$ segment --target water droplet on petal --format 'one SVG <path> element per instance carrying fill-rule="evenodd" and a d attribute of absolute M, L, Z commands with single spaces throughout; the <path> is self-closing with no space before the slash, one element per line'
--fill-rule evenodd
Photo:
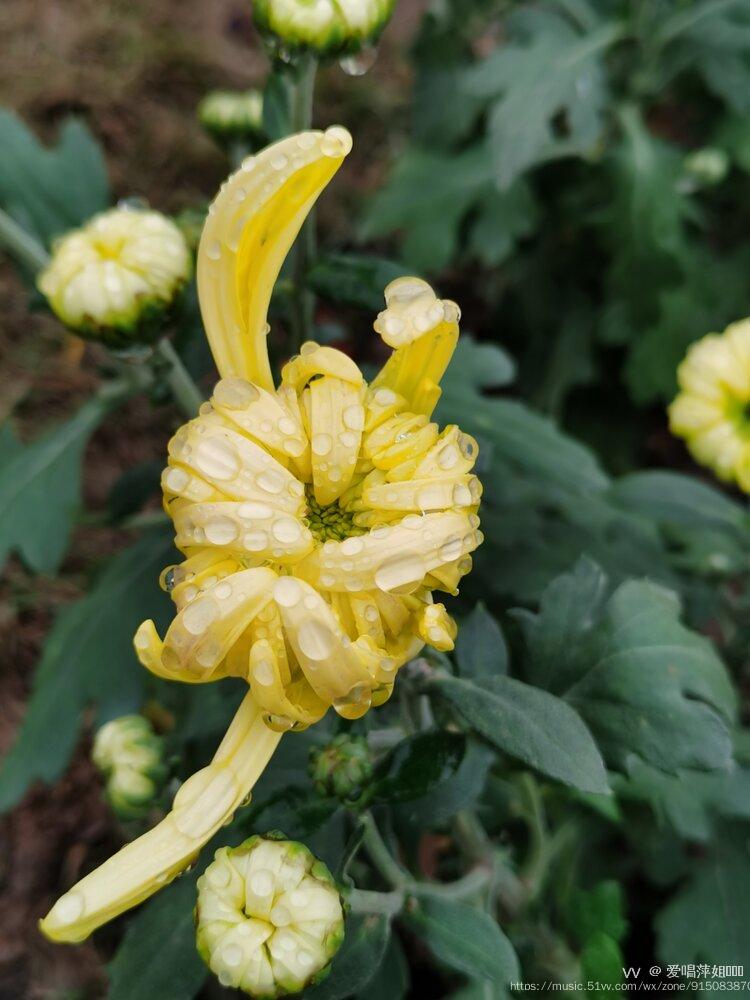
<path fill-rule="evenodd" d="M 205 526 L 205 532 L 207 541 L 215 545 L 227 545 L 236 539 L 238 534 L 238 527 L 231 518 L 221 515 L 207 522 Z"/>
<path fill-rule="evenodd" d="M 266 469 L 260 473 L 257 479 L 258 486 L 265 491 L 272 494 L 279 494 L 283 490 L 285 479 L 282 473 L 274 469 Z"/>
<path fill-rule="evenodd" d="M 361 405 L 352 405 L 344 409 L 342 416 L 343 422 L 346 427 L 352 430 L 362 430 L 364 426 L 364 411 Z"/>
<path fill-rule="evenodd" d="M 335 636 L 327 625 L 315 618 L 303 621 L 298 632 L 298 641 L 301 652 L 312 661 L 321 661 L 329 657 L 334 648 L 335 642 Z"/>
<path fill-rule="evenodd" d="M 201 472 L 210 477 L 219 480 L 229 480 L 235 478 L 240 468 L 240 462 L 237 452 L 232 444 L 217 436 L 201 441 L 196 449 L 194 460 L 196 466 Z"/>
<path fill-rule="evenodd" d="M 291 577 L 281 577 L 276 583 L 274 589 L 274 601 L 283 607 L 291 608 L 297 605 L 300 601 L 302 597 L 302 588 L 297 580 Z"/>
<path fill-rule="evenodd" d="M 333 700 L 333 706 L 336 712 L 345 719 L 353 720 L 362 717 L 370 707 L 372 699 L 370 686 L 364 684 L 360 684 L 352 687 L 346 695 Z"/>
<path fill-rule="evenodd" d="M 311 442 L 312 450 L 314 454 L 322 456 L 327 454 L 331 451 L 332 445 L 332 440 L 329 434 L 320 433 L 313 435 Z"/>
<path fill-rule="evenodd" d="M 187 632 L 193 635 L 201 635 L 219 616 L 219 608 L 215 600 L 207 595 L 196 600 L 187 606 L 182 613 L 182 623 Z"/>
<path fill-rule="evenodd" d="M 387 592 L 421 582 L 426 572 L 424 561 L 420 554 L 407 552 L 398 554 L 384 561 L 375 571 L 374 577 L 377 588 Z"/>
<path fill-rule="evenodd" d="M 269 686 L 273 684 L 275 679 L 275 672 L 271 663 L 267 660 L 260 660 L 255 666 L 253 670 L 253 678 L 262 686 Z"/>
<path fill-rule="evenodd" d="M 221 257 L 221 245 L 218 240 L 214 239 L 207 245 L 206 252 L 206 256 L 213 261 L 218 261 Z"/>
<path fill-rule="evenodd" d="M 82 893 L 76 890 L 72 890 L 61 897 L 55 905 L 53 911 L 56 918 L 63 924 L 70 924 L 77 920 L 83 915 L 85 908 L 85 899 Z"/>

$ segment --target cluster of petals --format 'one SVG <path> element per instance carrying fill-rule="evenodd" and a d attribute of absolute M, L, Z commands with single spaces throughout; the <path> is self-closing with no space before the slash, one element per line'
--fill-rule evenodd
<path fill-rule="evenodd" d="M 750 318 L 728 326 L 722 334 L 709 334 L 691 346 L 677 373 L 680 392 L 669 407 L 669 419 L 672 432 L 683 438 L 696 461 L 712 469 L 721 480 L 735 483 L 743 490 L 750 491 Z"/>
<path fill-rule="evenodd" d="M 328 869 L 301 844 L 274 838 L 254 836 L 237 848 L 221 848 L 198 882 L 198 900 L 196 910 L 197 947 L 204 960 L 224 986 L 239 989 L 255 998 L 270 998 L 297 992 L 315 983 L 327 972 L 331 959 L 343 941 L 344 923 L 341 899 Z"/>
<path fill-rule="evenodd" d="M 246 160 L 221 189 L 208 214 L 197 257 L 198 292 L 206 333 L 221 378 L 201 412 L 174 435 L 162 481 L 164 499 L 184 561 L 165 570 L 162 579 L 178 610 L 162 641 L 152 621 L 142 623 L 133 641 L 141 663 L 159 677 L 196 684 L 235 675 L 248 683 L 247 693 L 212 761 L 181 785 L 169 814 L 153 829 L 125 847 L 60 898 L 40 926 L 51 939 L 80 941 L 98 926 L 152 894 L 183 870 L 248 797 L 284 732 L 309 726 L 331 709 L 353 720 L 389 698 L 398 669 L 428 643 L 440 651 L 452 648 L 457 627 L 433 592 L 455 593 L 482 539 L 477 512 L 482 487 L 473 473 L 478 444 L 453 424 L 442 428 L 431 419 L 458 336 L 459 309 L 417 278 L 399 278 L 385 289 L 385 306 L 373 326 L 393 352 L 369 385 L 356 364 L 342 351 L 310 342 L 283 366 L 278 386 L 272 377 L 267 348 L 267 315 L 273 287 L 284 260 L 311 207 L 352 147 L 348 131 L 334 127 L 289 137 Z"/>

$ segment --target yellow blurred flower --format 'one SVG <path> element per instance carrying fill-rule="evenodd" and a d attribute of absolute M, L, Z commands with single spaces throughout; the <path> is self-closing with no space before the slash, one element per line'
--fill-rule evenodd
<path fill-rule="evenodd" d="M 197 113 L 201 125 L 220 143 L 229 143 L 239 140 L 257 138 L 263 131 L 263 95 L 261 91 L 251 89 L 246 91 L 214 91 L 207 93 L 198 106 Z"/>
<path fill-rule="evenodd" d="M 670 427 L 673 433 L 683 438 L 696 461 L 711 468 L 721 480 L 737 483 L 743 490 L 750 492 L 750 319 L 731 324 L 722 334 L 710 334 L 691 346 L 677 373 L 680 392 L 669 408 Z"/>
<path fill-rule="evenodd" d="M 354 362 L 339 350 L 309 342 L 285 366 L 275 387 L 268 360 L 266 316 L 273 286 L 285 257 L 310 208 L 352 147 L 348 132 L 335 128 L 291 136 L 250 159 L 226 182 L 210 210 L 198 254 L 198 286 L 205 327 L 221 377 L 210 403 L 172 438 L 163 483 L 165 508 L 175 522 L 177 546 L 187 558 L 162 577 L 179 610 L 162 642 L 150 620 L 139 627 L 134 644 L 142 664 L 160 677 L 199 684 L 226 676 L 241 676 L 251 688 L 212 764 L 186 782 L 176 796 L 173 811 L 157 828 L 127 847 L 60 900 L 41 926 L 49 936 L 62 940 L 81 940 L 96 926 L 149 895 L 182 869 L 245 799 L 284 732 L 313 724 L 330 708 L 353 720 L 390 697 L 397 670 L 427 643 L 442 651 L 452 648 L 457 628 L 442 604 L 433 602 L 434 589 L 454 594 L 482 538 L 476 513 L 482 488 L 471 471 L 477 457 L 477 443 L 453 425 L 441 429 L 430 418 L 440 395 L 439 383 L 457 343 L 459 311 L 453 302 L 439 300 L 420 278 L 401 278 L 389 285 L 374 327 L 394 352 L 369 386 Z"/>
<path fill-rule="evenodd" d="M 355 53 L 365 45 L 374 43 L 392 16 L 396 0 L 253 0 L 253 15 L 259 30 L 286 49 L 308 49 L 320 56 L 334 56 Z"/>
<path fill-rule="evenodd" d="M 115 208 L 95 216 L 84 227 L 66 234 L 55 244 L 50 262 L 39 276 L 37 285 L 60 320 L 81 336 L 102 341 L 112 348 L 122 348 L 134 343 L 150 342 L 162 333 L 165 316 L 192 272 L 192 259 L 185 238 L 174 223 L 158 212 L 133 208 Z"/>
<path fill-rule="evenodd" d="M 344 919 L 340 896 L 328 869 L 301 844 L 285 840 L 254 836 L 237 848 L 222 848 L 216 852 L 215 859 L 198 881 L 198 901 L 196 909 L 197 944 L 200 955 L 223 986 L 239 989 L 256 998 L 273 998 L 297 992 L 320 981 L 327 973 L 332 959 L 344 939 Z"/>

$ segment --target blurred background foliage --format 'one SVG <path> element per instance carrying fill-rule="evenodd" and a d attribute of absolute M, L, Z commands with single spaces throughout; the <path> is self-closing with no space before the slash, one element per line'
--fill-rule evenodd
<path fill-rule="evenodd" d="M 318 297 L 316 335 L 371 365 L 381 358 L 370 326 L 388 279 L 413 270 L 463 307 L 463 338 L 445 382 L 438 417 L 458 423 L 480 440 L 485 542 L 456 607 L 464 622 L 455 656 L 421 660 L 404 672 L 395 702 L 351 726 L 328 722 L 286 740 L 248 807 L 220 837 L 233 844 L 254 830 L 279 828 L 309 844 L 344 882 L 379 891 L 389 886 L 365 837 L 373 815 L 391 851 L 418 880 L 453 881 L 474 864 L 492 870 L 491 892 L 458 900 L 415 888 L 398 916 L 355 916 L 330 979 L 309 997 L 504 997 L 510 981 L 621 982 L 623 965 L 750 964 L 750 745 L 746 728 L 750 594 L 750 526 L 745 499 L 712 483 L 667 431 L 664 407 L 676 391 L 675 369 L 691 341 L 750 312 L 750 10 L 745 0 L 431 0 L 402 0 L 370 69 L 370 57 L 319 73 L 315 122 L 347 124 L 356 138 L 353 160 L 320 204 L 321 251 L 306 279 Z M 3 828 L 5 917 L 0 918 L 0 994 L 11 996 L 183 998 L 221 995 L 194 954 L 191 911 L 199 866 L 138 912 L 71 954 L 40 941 L 33 925 L 55 895 L 135 831 L 119 827 L 103 805 L 101 781 L 89 764 L 87 734 L 100 722 L 141 709 L 166 739 L 172 776 L 155 816 L 181 780 L 207 760 L 242 692 L 231 682 L 196 691 L 146 678 L 132 657 L 131 634 L 144 617 L 167 623 L 170 607 L 156 581 L 171 558 L 171 533 L 158 510 L 158 480 L 168 437 L 181 420 L 157 365 L 144 393 L 110 391 L 122 364 L 94 345 L 83 351 L 46 315 L 30 281 L 33 258 L 1 269 L 3 374 L 0 499 L 4 652 L 0 805 L 9 813 Z M 0 68 L 0 208 L 42 245 L 120 197 L 146 198 L 197 236 L 206 204 L 230 165 L 193 122 L 195 106 L 210 86 L 264 87 L 264 142 L 289 132 L 287 64 L 267 61 L 245 4 L 54 4 L 13 0 L 0 10 L 6 58 Z M 369 737 L 377 762 L 354 802 L 314 792 L 307 752 L 348 730 Z M 184 363 L 206 389 L 213 379 L 193 291 L 189 290 L 174 339 Z M 290 287 L 283 277 L 274 301 L 272 351 L 284 358 Z"/>

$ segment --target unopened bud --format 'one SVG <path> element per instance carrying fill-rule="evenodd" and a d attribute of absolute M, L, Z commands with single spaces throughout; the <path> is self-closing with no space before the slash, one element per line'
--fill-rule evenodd
<path fill-rule="evenodd" d="M 220 145 L 229 146 L 242 140 L 251 144 L 263 134 L 263 96 L 261 92 L 253 89 L 244 92 L 234 91 L 214 91 L 207 94 L 199 104 L 197 112 L 199 121 L 204 128 Z"/>
<path fill-rule="evenodd" d="M 115 719 L 105 724 L 96 734 L 92 754 L 93 761 L 106 778 L 106 796 L 113 810 L 120 819 L 127 820 L 141 818 L 147 813 L 154 801 L 166 776 L 166 770 L 163 758 L 163 739 L 154 733 L 148 720 L 139 715 L 130 715 Z"/>
<path fill-rule="evenodd" d="M 160 336 L 170 309 L 191 274 L 192 259 L 186 242 L 177 225 L 159 213 L 143 209 L 117 208 L 98 214 L 84 227 L 66 234 L 54 246 L 51 261 L 38 278 L 38 287 L 61 322 L 81 336 L 103 342 L 113 349 L 122 349 L 135 344 L 152 342 Z"/>
<path fill-rule="evenodd" d="M 362 737 L 343 734 L 338 736 L 325 746 L 312 749 L 310 755 L 310 773 L 320 795 L 331 795 L 343 800 L 356 798 L 364 785 L 371 779 L 373 772 L 372 753 L 366 739 Z"/>
<path fill-rule="evenodd" d="M 419 635 L 424 641 L 438 651 L 445 652 L 453 649 L 458 627 L 442 603 L 427 604 L 422 608 L 418 616 L 417 624 Z"/>
<path fill-rule="evenodd" d="M 198 883 L 198 898 L 196 912 L 198 952 L 222 985 L 240 990 L 255 998 L 273 998 L 298 992 L 318 982 L 327 974 L 331 960 L 344 940 L 344 920 L 340 896 L 328 869 L 301 844 L 271 837 L 253 836 L 237 848 L 220 848 Z"/>
<path fill-rule="evenodd" d="M 333 57 L 350 55 L 358 52 L 365 46 L 374 44 L 393 13 L 396 0 L 308 0 L 254 0 L 253 7 L 256 26 L 275 43 L 286 50 L 308 49 L 320 56 Z"/>
<path fill-rule="evenodd" d="M 692 152 L 685 158 L 684 167 L 687 177 L 698 187 L 713 186 L 722 182 L 725 178 L 729 169 L 729 158 L 724 150 L 714 147 L 706 147 Z"/>

